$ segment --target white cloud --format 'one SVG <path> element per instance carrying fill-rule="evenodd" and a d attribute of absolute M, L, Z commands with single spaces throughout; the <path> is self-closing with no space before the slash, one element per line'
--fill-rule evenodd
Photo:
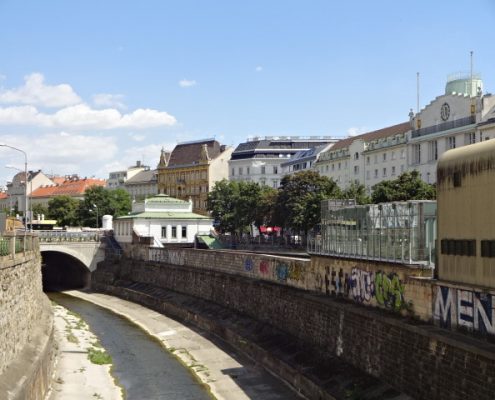
<path fill-rule="evenodd" d="M 53 114 L 49 114 L 40 112 L 33 106 L 17 106 L 0 108 L 0 125 L 15 125 L 49 127 L 57 127 L 65 129 L 98 129 L 105 130 L 118 128 L 141 129 L 175 125 L 177 121 L 173 116 L 165 112 L 149 109 L 139 109 L 127 114 L 121 114 L 118 110 L 110 108 L 99 110 L 92 109 L 86 104 L 79 104 L 77 105 L 68 107 L 61 109 Z"/>
<path fill-rule="evenodd" d="M 366 127 L 352 127 L 347 130 L 347 136 L 351 136 L 351 137 L 359 135 L 363 133 L 366 133 L 367 129 Z"/>
<path fill-rule="evenodd" d="M 122 110 L 126 109 L 126 105 L 123 102 L 124 96 L 120 94 L 110 94 L 102 93 L 93 95 L 93 104 L 97 107 L 114 107 Z"/>
<path fill-rule="evenodd" d="M 256 72 L 261 72 L 263 69 L 263 67 L 261 66 L 257 66 L 255 69 Z"/>
<path fill-rule="evenodd" d="M 0 91 L 0 103 L 13 104 L 20 104 L 35 105 L 45 107 L 55 107 L 55 108 L 79 104 L 82 100 L 74 91 L 70 85 L 66 84 L 61 84 L 53 86 L 44 84 L 44 76 L 39 73 L 33 73 L 24 77 L 25 85 L 9 90 L 4 90 Z"/>
<path fill-rule="evenodd" d="M 182 87 L 186 88 L 187 87 L 192 87 L 196 85 L 198 83 L 194 80 L 191 80 L 183 79 L 179 81 L 179 86 Z"/>
<path fill-rule="evenodd" d="M 129 133 L 128 136 L 133 140 L 137 142 L 140 142 L 146 139 L 146 136 L 142 134 Z"/>

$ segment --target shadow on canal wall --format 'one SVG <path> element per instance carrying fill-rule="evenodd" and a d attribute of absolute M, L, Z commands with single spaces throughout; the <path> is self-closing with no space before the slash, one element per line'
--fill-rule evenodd
<path fill-rule="evenodd" d="M 221 337 L 259 362 L 309 398 L 377 398 L 381 399 L 392 398 L 400 392 L 417 399 L 433 399 L 443 400 L 472 398 L 492 400 L 495 389 L 495 346 L 459 334 L 445 331 L 429 324 L 404 319 L 398 315 L 278 284 L 225 273 L 192 267 L 123 259 L 119 261 L 101 263 L 93 274 L 92 287 L 96 290 L 114 294 L 192 323 Z M 178 293 L 188 296 L 178 301 Z M 378 379 L 391 385 L 395 390 L 381 383 Z"/>
<path fill-rule="evenodd" d="M 17 400 L 43 399 L 50 386 L 54 364 L 54 356 L 53 317 L 50 302 L 42 291 L 41 260 L 36 238 L 27 237 L 30 243 L 25 252 L 0 256 L 0 399 Z"/>

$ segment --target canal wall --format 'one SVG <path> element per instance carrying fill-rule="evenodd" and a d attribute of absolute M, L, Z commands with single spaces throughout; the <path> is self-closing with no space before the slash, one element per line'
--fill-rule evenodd
<path fill-rule="evenodd" d="M 335 357 L 389 384 L 399 391 L 417 399 L 459 400 L 467 398 L 492 399 L 495 391 L 495 346 L 457 333 L 444 330 L 417 319 L 406 319 L 398 313 L 388 312 L 378 308 L 364 307 L 326 295 L 326 288 L 331 286 L 331 270 L 317 291 L 310 292 L 285 283 L 293 278 L 287 273 L 285 281 L 277 275 L 277 265 L 286 264 L 289 271 L 291 263 L 284 258 L 271 258 L 271 279 L 260 279 L 250 275 L 258 263 L 258 274 L 265 256 L 249 255 L 254 264 L 248 263 L 246 272 L 246 256 L 233 255 L 230 271 L 228 265 L 228 252 L 211 252 L 206 257 L 202 251 L 188 250 L 183 258 L 169 259 L 164 262 L 141 261 L 124 258 L 119 261 L 108 261 L 99 265 L 92 282 L 94 289 L 125 296 L 133 296 L 133 301 L 149 301 L 149 295 L 140 295 L 134 290 L 124 289 L 134 283 L 181 293 L 211 302 L 279 329 L 324 363 Z M 426 293 L 431 302 L 431 283 L 427 284 L 419 280 L 412 284 L 419 295 Z M 325 262 L 321 262 L 319 268 L 325 268 Z M 312 268 L 310 264 L 304 264 L 304 268 Z"/>
<path fill-rule="evenodd" d="M 0 399 L 43 399 L 48 390 L 52 375 L 54 359 L 53 352 L 53 319 L 50 302 L 42 291 L 41 266 L 41 259 L 38 244 L 35 238 L 29 238 L 29 251 L 14 254 L 10 254 L 0 257 Z"/>

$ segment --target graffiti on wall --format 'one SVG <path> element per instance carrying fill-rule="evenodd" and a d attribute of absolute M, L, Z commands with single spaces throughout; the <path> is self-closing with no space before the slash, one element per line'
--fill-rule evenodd
<path fill-rule="evenodd" d="M 398 310 L 405 306 L 404 293 L 404 287 L 400 280 L 398 275 L 394 272 L 388 273 L 381 271 L 367 271 L 356 267 L 351 270 L 350 276 L 348 273 L 344 273 L 342 267 L 338 272 L 332 268 L 330 280 L 328 278 L 328 274 L 325 274 L 325 278 L 326 294 L 330 292 L 328 283 L 331 283 L 331 294 L 339 296 L 348 297 L 359 303 L 371 302 L 373 298 L 378 304 L 387 308 Z"/>
<path fill-rule="evenodd" d="M 259 265 L 259 270 L 261 274 L 265 275 L 269 273 L 269 265 L 268 261 L 264 260 L 262 260 Z"/>
<path fill-rule="evenodd" d="M 252 259 L 250 258 L 246 258 L 244 264 L 244 269 L 249 272 L 253 270 L 254 263 Z"/>
<path fill-rule="evenodd" d="M 495 310 L 494 295 L 487 293 L 441 286 L 436 286 L 433 314 L 434 320 L 438 325 L 445 328 L 452 329 L 459 327 L 478 332 L 491 335 L 495 334 Z"/>

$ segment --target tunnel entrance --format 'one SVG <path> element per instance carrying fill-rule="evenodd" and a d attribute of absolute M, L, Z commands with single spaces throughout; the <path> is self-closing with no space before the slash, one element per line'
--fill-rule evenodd
<path fill-rule="evenodd" d="M 80 289 L 89 286 L 91 273 L 85 265 L 74 257 L 64 253 L 52 251 L 41 252 L 42 260 L 42 279 L 44 291 L 60 291 L 74 289 Z"/>

